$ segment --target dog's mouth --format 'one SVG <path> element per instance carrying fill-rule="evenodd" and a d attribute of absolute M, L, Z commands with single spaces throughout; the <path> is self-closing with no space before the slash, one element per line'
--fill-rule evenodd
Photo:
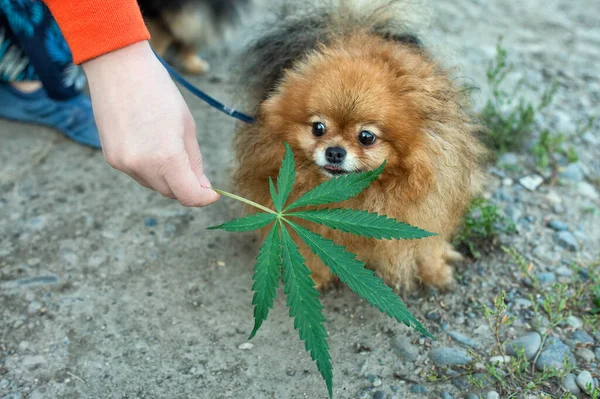
<path fill-rule="evenodd" d="M 338 166 L 332 165 L 327 165 L 323 167 L 322 168 L 326 173 L 335 176 L 343 175 L 351 172 Z"/>

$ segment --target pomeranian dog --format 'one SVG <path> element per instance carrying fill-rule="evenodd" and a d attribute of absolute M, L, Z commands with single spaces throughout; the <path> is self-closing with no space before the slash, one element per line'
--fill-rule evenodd
<path fill-rule="evenodd" d="M 246 10 L 250 0 L 137 0 L 151 35 L 150 43 L 156 53 L 163 57 L 172 46 L 176 52 L 176 58 L 186 72 L 192 74 L 201 74 L 209 71 L 209 64 L 197 54 L 201 47 L 214 44 L 239 22 L 242 13 Z"/>
<path fill-rule="evenodd" d="M 480 189 L 483 174 L 481 164 L 486 151 L 476 136 L 477 127 L 468 114 L 469 104 L 463 89 L 455 85 L 447 73 L 424 48 L 420 39 L 408 30 L 410 12 L 405 8 L 407 1 L 357 1 L 331 0 L 314 3 L 305 10 L 287 7 L 263 36 L 252 43 L 244 55 L 244 67 L 241 80 L 248 83 L 247 107 L 256 111 L 256 124 L 239 126 L 236 136 L 237 163 L 234 180 L 241 195 L 262 204 L 271 204 L 268 177 L 276 178 L 284 153 L 284 142 L 289 143 L 295 155 L 297 176 L 290 202 L 327 179 L 334 179 L 342 174 L 373 170 L 387 160 L 382 176 L 358 196 L 336 206 L 377 212 L 438 234 L 422 240 L 378 240 L 356 237 L 318 225 L 304 226 L 348 248 L 396 290 L 409 290 L 420 284 L 446 288 L 454 283 L 451 263 L 462 258 L 449 243 L 473 197 Z M 295 236 L 318 288 L 323 288 L 337 280 L 330 270 Z"/>

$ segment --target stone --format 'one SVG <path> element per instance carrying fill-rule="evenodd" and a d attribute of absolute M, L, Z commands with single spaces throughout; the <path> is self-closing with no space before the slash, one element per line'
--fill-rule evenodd
<path fill-rule="evenodd" d="M 565 390 L 575 395 L 577 395 L 581 392 L 577 384 L 575 375 L 571 373 L 569 373 L 563 378 L 562 385 Z"/>
<path fill-rule="evenodd" d="M 538 175 L 528 175 L 530 176 L 525 176 L 519 179 L 519 183 L 528 190 L 534 192 L 532 191 L 538 190 L 537 189 L 544 181 L 543 177 L 542 177 Z"/>
<path fill-rule="evenodd" d="M 586 144 L 593 145 L 591 146 L 600 144 L 600 139 L 598 139 L 592 132 L 588 132 L 582 136 L 583 140 Z"/>
<path fill-rule="evenodd" d="M 439 365 L 457 366 L 466 365 L 472 361 L 472 357 L 465 350 L 457 348 L 434 348 L 429 353 L 429 358 L 435 363 Z"/>
<path fill-rule="evenodd" d="M 46 225 L 47 223 L 47 217 L 43 215 L 39 216 L 37 216 L 30 219 L 26 222 L 27 227 L 28 227 L 33 230 L 38 231 L 42 230 Z"/>
<path fill-rule="evenodd" d="M 502 166 L 516 166 L 518 163 L 518 159 L 517 155 L 513 153 L 508 152 L 503 154 L 498 158 L 497 165 Z"/>
<path fill-rule="evenodd" d="M 464 345 L 474 348 L 480 348 L 480 344 L 474 340 L 463 334 L 459 332 L 455 331 L 446 331 L 447 335 L 449 336 L 455 341 Z"/>
<path fill-rule="evenodd" d="M 532 307 L 533 303 L 530 300 L 522 298 L 516 298 L 514 302 L 514 307 L 517 309 L 526 309 Z"/>
<path fill-rule="evenodd" d="M 582 330 L 577 330 L 572 333 L 572 338 L 575 343 L 582 344 L 594 344 L 594 338 L 587 333 L 586 331 Z"/>
<path fill-rule="evenodd" d="M 478 386 L 485 387 L 492 385 L 494 381 L 488 374 L 484 373 L 476 373 L 473 375 L 473 379 L 478 382 L 477 383 Z"/>
<path fill-rule="evenodd" d="M 444 392 L 441 393 L 440 398 L 443 399 L 454 399 L 454 397 L 449 393 L 444 391 Z"/>
<path fill-rule="evenodd" d="M 241 344 L 238 347 L 238 349 L 245 350 L 249 350 L 253 348 L 254 346 L 255 345 L 249 342 L 246 342 Z"/>
<path fill-rule="evenodd" d="M 469 394 L 466 397 L 466 399 L 479 399 L 479 396 L 475 394 L 471 394 L 473 393 Z"/>
<path fill-rule="evenodd" d="M 536 276 L 538 280 L 539 283 L 543 285 L 548 285 L 552 284 L 556 282 L 556 276 L 554 273 L 550 272 L 541 272 L 543 273 L 538 273 Z"/>
<path fill-rule="evenodd" d="M 426 319 L 433 321 L 439 321 L 441 318 L 440 314 L 438 312 L 432 311 L 430 312 L 429 312 L 425 315 Z"/>
<path fill-rule="evenodd" d="M 553 368 L 558 371 L 564 369 L 565 365 L 565 356 L 571 365 L 575 365 L 576 363 L 574 356 L 569 347 L 559 339 L 548 339 L 548 345 L 543 349 L 538 358 L 536 364 L 537 369 L 541 371 Z"/>
<path fill-rule="evenodd" d="M 376 391 L 373 395 L 372 399 L 385 399 L 385 393 L 382 391 Z"/>
<path fill-rule="evenodd" d="M 524 350 L 524 353 L 527 359 L 530 360 L 534 358 L 540 348 L 542 340 L 540 334 L 536 332 L 532 332 L 521 337 L 513 340 L 508 341 L 505 346 L 506 351 L 507 355 L 516 356 L 520 350 Z"/>
<path fill-rule="evenodd" d="M 561 221 L 557 220 L 552 220 L 547 223 L 547 225 L 548 227 L 556 231 L 564 231 L 568 230 L 568 225 L 565 223 Z"/>
<path fill-rule="evenodd" d="M 578 183 L 578 190 L 581 195 L 588 198 L 593 200 L 597 200 L 600 199 L 600 195 L 594 186 L 584 181 Z"/>
<path fill-rule="evenodd" d="M 380 387 L 383 383 L 382 379 L 378 377 L 376 377 L 372 382 L 373 387 Z"/>
<path fill-rule="evenodd" d="M 494 391 L 489 391 L 487 395 L 487 399 L 500 399 L 500 396 L 498 392 Z"/>
<path fill-rule="evenodd" d="M 574 273 L 573 270 L 566 266 L 561 266 L 557 268 L 555 272 L 558 276 L 567 277 L 572 277 Z"/>
<path fill-rule="evenodd" d="M 600 347 L 598 348 L 596 348 L 595 351 L 596 360 L 599 362 L 600 362 Z"/>
<path fill-rule="evenodd" d="M 46 364 L 46 360 L 41 356 L 37 355 L 32 355 L 30 356 L 25 356 L 22 358 L 21 365 L 25 368 L 29 370 L 34 370 Z"/>
<path fill-rule="evenodd" d="M 510 363 L 511 359 L 512 359 L 511 356 L 494 356 L 496 357 L 491 357 L 488 361 L 490 364 L 495 365 L 501 365 Z"/>
<path fill-rule="evenodd" d="M 466 378 L 462 377 L 456 377 L 451 380 L 452 384 L 460 390 L 464 391 L 465 390 L 469 389 L 470 385 L 469 381 Z"/>
<path fill-rule="evenodd" d="M 559 231 L 556 235 L 556 240 L 560 246 L 569 250 L 575 252 L 579 251 L 579 245 L 576 239 L 572 232 L 566 231 Z"/>
<path fill-rule="evenodd" d="M 410 389 L 411 392 L 414 393 L 427 393 L 428 391 L 426 387 L 422 385 L 412 385 Z"/>
<path fill-rule="evenodd" d="M 27 311 L 29 315 L 33 315 L 39 312 L 39 311 L 42 307 L 42 304 L 36 301 L 29 303 L 28 309 Z"/>
<path fill-rule="evenodd" d="M 391 346 L 395 354 L 400 358 L 405 361 L 413 362 L 417 360 L 419 353 L 418 348 L 413 345 L 407 337 L 396 335 L 391 342 Z"/>
<path fill-rule="evenodd" d="M 585 177 L 584 173 L 582 169 L 578 163 L 571 163 L 560 173 L 560 177 L 566 180 L 573 182 L 579 182 L 583 181 Z"/>
<path fill-rule="evenodd" d="M 577 357 L 581 358 L 583 360 L 588 363 L 592 362 L 594 361 L 596 357 L 593 351 L 587 348 L 579 348 L 575 353 Z"/>
<path fill-rule="evenodd" d="M 144 222 L 145 227 L 154 227 L 158 225 L 158 221 L 154 218 L 153 217 L 149 217 L 145 219 Z"/>
<path fill-rule="evenodd" d="M 23 397 L 20 392 L 11 392 L 1 397 L 0 399 L 22 399 Z"/>
<path fill-rule="evenodd" d="M 589 395 L 590 395 L 596 386 L 596 385 L 592 376 L 590 372 L 586 370 L 587 371 L 583 371 L 577 375 L 576 380 L 577 384 L 582 391 Z"/>
<path fill-rule="evenodd" d="M 584 324 L 583 321 L 578 318 L 574 316 L 569 316 L 566 320 L 567 324 L 572 328 L 576 330 L 582 328 Z"/>

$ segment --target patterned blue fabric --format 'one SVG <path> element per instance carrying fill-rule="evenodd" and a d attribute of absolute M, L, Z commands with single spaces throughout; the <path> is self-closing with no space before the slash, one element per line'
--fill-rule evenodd
<path fill-rule="evenodd" d="M 85 77 L 81 69 L 73 64 L 71 53 L 65 40 L 50 12 L 40 0 L 0 0 L 0 81 L 41 80 L 48 95 L 52 98 L 63 100 L 76 96 L 81 91 L 85 84 Z"/>

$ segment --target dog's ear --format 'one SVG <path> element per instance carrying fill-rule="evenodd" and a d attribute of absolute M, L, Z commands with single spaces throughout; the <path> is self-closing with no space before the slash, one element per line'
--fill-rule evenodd
<path fill-rule="evenodd" d="M 410 34 L 394 34 L 389 32 L 382 35 L 384 39 L 408 45 L 417 48 L 421 49 L 423 46 L 421 40 L 417 36 Z"/>

